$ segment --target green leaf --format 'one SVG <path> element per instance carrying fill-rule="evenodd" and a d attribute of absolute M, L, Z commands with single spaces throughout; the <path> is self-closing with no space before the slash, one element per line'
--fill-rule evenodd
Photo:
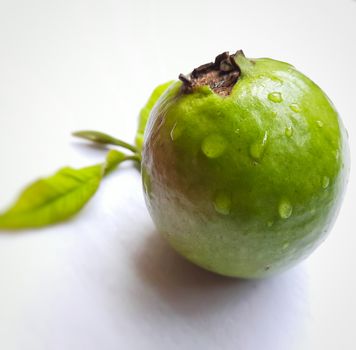
<path fill-rule="evenodd" d="M 102 144 L 107 144 L 119 146 L 127 149 L 137 154 L 138 150 L 135 146 L 129 144 L 124 141 L 120 140 L 109 135 L 101 132 L 90 130 L 85 130 L 83 131 L 78 131 L 73 133 L 72 135 L 83 139 Z"/>
<path fill-rule="evenodd" d="M 139 122 L 135 140 L 135 143 L 139 151 L 141 152 L 143 143 L 143 137 L 144 133 L 149 117 L 151 111 L 158 100 L 168 88 L 175 81 L 170 81 L 156 87 L 153 91 L 149 99 L 146 104 L 141 110 L 139 116 Z"/>
<path fill-rule="evenodd" d="M 104 164 L 104 172 L 105 176 L 107 174 L 116 168 L 119 164 L 127 159 L 127 157 L 124 153 L 114 150 L 110 150 L 107 154 L 105 163 Z"/>
<path fill-rule="evenodd" d="M 68 219 L 77 213 L 90 199 L 96 192 L 103 177 L 113 170 L 124 161 L 131 160 L 141 163 L 141 158 L 139 154 L 130 155 L 130 156 L 116 150 L 110 150 L 107 154 L 106 159 L 104 163 L 80 169 L 75 169 L 67 167 L 61 169 L 55 175 L 38 180 L 27 187 L 20 195 L 16 202 L 4 213 L 0 215 L 0 229 L 20 229 L 41 227 L 59 222 Z"/>
<path fill-rule="evenodd" d="M 0 229 L 16 229 L 41 227 L 68 219 L 79 211 L 97 191 L 103 175 L 103 167 L 101 164 L 80 169 L 74 169 L 69 167 L 63 168 L 54 175 L 50 177 L 41 179 L 33 183 L 22 192 L 13 206 L 0 216 Z"/>

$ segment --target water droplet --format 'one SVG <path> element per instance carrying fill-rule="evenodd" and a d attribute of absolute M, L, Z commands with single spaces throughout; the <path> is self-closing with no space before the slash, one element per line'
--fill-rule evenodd
<path fill-rule="evenodd" d="M 338 162 L 339 158 L 339 150 L 336 150 L 335 153 L 335 158 Z"/>
<path fill-rule="evenodd" d="M 274 222 L 270 220 L 270 221 L 267 222 L 267 226 L 270 227 L 272 227 L 273 223 Z"/>
<path fill-rule="evenodd" d="M 329 185 L 330 181 L 329 177 L 325 176 L 322 178 L 322 186 L 325 190 Z"/>
<path fill-rule="evenodd" d="M 219 135 L 208 135 L 203 141 L 201 148 L 204 154 L 209 158 L 216 158 L 222 155 L 224 152 L 226 148 L 227 144 L 226 140 L 221 136 Z"/>
<path fill-rule="evenodd" d="M 227 215 L 230 214 L 231 208 L 231 195 L 225 192 L 218 192 L 215 197 L 214 200 L 214 207 L 217 212 L 223 215 Z"/>
<path fill-rule="evenodd" d="M 173 127 L 170 133 L 171 140 L 174 141 L 178 139 L 181 135 L 183 130 L 182 127 L 181 127 L 176 123 L 178 122 L 176 122 Z"/>
<path fill-rule="evenodd" d="M 324 124 L 323 123 L 322 121 L 318 120 L 316 122 L 318 126 L 318 127 L 322 128 Z"/>
<path fill-rule="evenodd" d="M 275 103 L 279 103 L 283 101 L 283 100 L 282 96 L 280 92 L 273 92 L 268 94 L 268 99 L 273 102 Z"/>
<path fill-rule="evenodd" d="M 295 103 L 294 103 L 289 106 L 292 111 L 297 113 L 301 111 L 301 109 L 299 105 Z"/>
<path fill-rule="evenodd" d="M 282 219 L 287 219 L 291 216 L 293 209 L 293 208 L 289 200 L 285 199 L 282 199 L 279 204 L 278 209 L 279 214 Z"/>
<path fill-rule="evenodd" d="M 257 161 L 261 159 L 263 155 L 266 145 L 268 137 L 268 135 L 267 131 L 266 131 L 262 140 L 262 142 L 257 142 L 251 145 L 250 148 L 250 155 L 253 159 Z"/>
<path fill-rule="evenodd" d="M 235 131 L 236 134 L 239 134 L 240 133 L 240 129 L 238 127 Z"/>
<path fill-rule="evenodd" d="M 292 126 L 287 126 L 289 127 L 286 127 L 285 131 L 285 135 L 288 137 L 291 137 L 293 134 L 293 130 Z"/>
<path fill-rule="evenodd" d="M 288 242 L 284 243 L 284 244 L 282 248 L 284 250 L 288 248 L 289 246 L 289 242 Z"/>

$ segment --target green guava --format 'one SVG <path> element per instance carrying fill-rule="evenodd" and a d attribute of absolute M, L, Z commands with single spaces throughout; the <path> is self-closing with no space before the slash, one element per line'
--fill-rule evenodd
<path fill-rule="evenodd" d="M 222 53 L 211 63 L 198 67 L 188 76 L 180 75 L 180 80 L 163 85 L 155 93 L 145 114 L 148 123 L 145 130 L 142 158 L 142 176 L 146 204 L 157 228 L 177 252 L 199 266 L 222 275 L 246 278 L 264 277 L 287 269 L 309 255 L 326 237 L 338 213 L 349 172 L 347 140 L 344 127 L 331 101 L 317 85 L 289 64 L 267 58 L 247 59 L 241 50 L 234 55 Z M 142 121 L 141 131 L 145 128 Z"/>

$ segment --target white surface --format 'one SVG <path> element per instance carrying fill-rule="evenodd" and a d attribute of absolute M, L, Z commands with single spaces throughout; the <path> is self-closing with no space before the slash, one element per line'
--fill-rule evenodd
<path fill-rule="evenodd" d="M 97 195 L 80 215 L 70 222 L 44 230 L 0 235 L 0 348 L 6 350 L 182 349 L 305 350 L 355 349 L 356 295 L 354 211 L 355 176 L 352 172 L 344 205 L 330 237 L 306 262 L 281 276 L 261 281 L 228 280 L 208 273 L 184 261 L 169 248 L 156 232 L 144 205 L 139 176 L 135 169 L 129 165 L 107 178 Z M 291 62 L 322 86 L 335 103 L 349 131 L 352 152 L 355 157 L 356 35 L 356 0 L 245 1 L 158 1 L 0 0 L 0 159 L 1 163 L 0 206 L 4 208 L 23 185 L 40 175 L 49 174 L 63 165 L 81 166 L 102 160 L 105 154 L 72 140 L 69 135 L 72 130 L 87 128 L 103 130 L 127 140 L 133 140 L 137 114 L 154 86 L 211 59 L 224 50 L 242 49 L 251 57 L 267 56 Z"/>

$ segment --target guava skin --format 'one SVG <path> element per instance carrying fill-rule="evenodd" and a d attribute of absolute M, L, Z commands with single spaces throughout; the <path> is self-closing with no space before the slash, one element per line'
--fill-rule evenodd
<path fill-rule="evenodd" d="M 213 92 L 209 86 L 195 87 L 191 93 L 182 93 L 182 81 L 171 83 L 152 109 L 145 132 L 142 159 L 142 174 L 145 199 L 150 213 L 157 228 L 177 252 L 199 266 L 222 275 L 246 278 L 258 278 L 268 276 L 287 269 L 309 255 L 326 237 L 338 213 L 348 176 L 348 148 L 344 127 L 332 103 L 318 86 L 289 64 L 267 58 L 250 59 L 238 54 L 236 61 L 241 71 L 241 76 L 228 96 L 221 96 Z"/>

